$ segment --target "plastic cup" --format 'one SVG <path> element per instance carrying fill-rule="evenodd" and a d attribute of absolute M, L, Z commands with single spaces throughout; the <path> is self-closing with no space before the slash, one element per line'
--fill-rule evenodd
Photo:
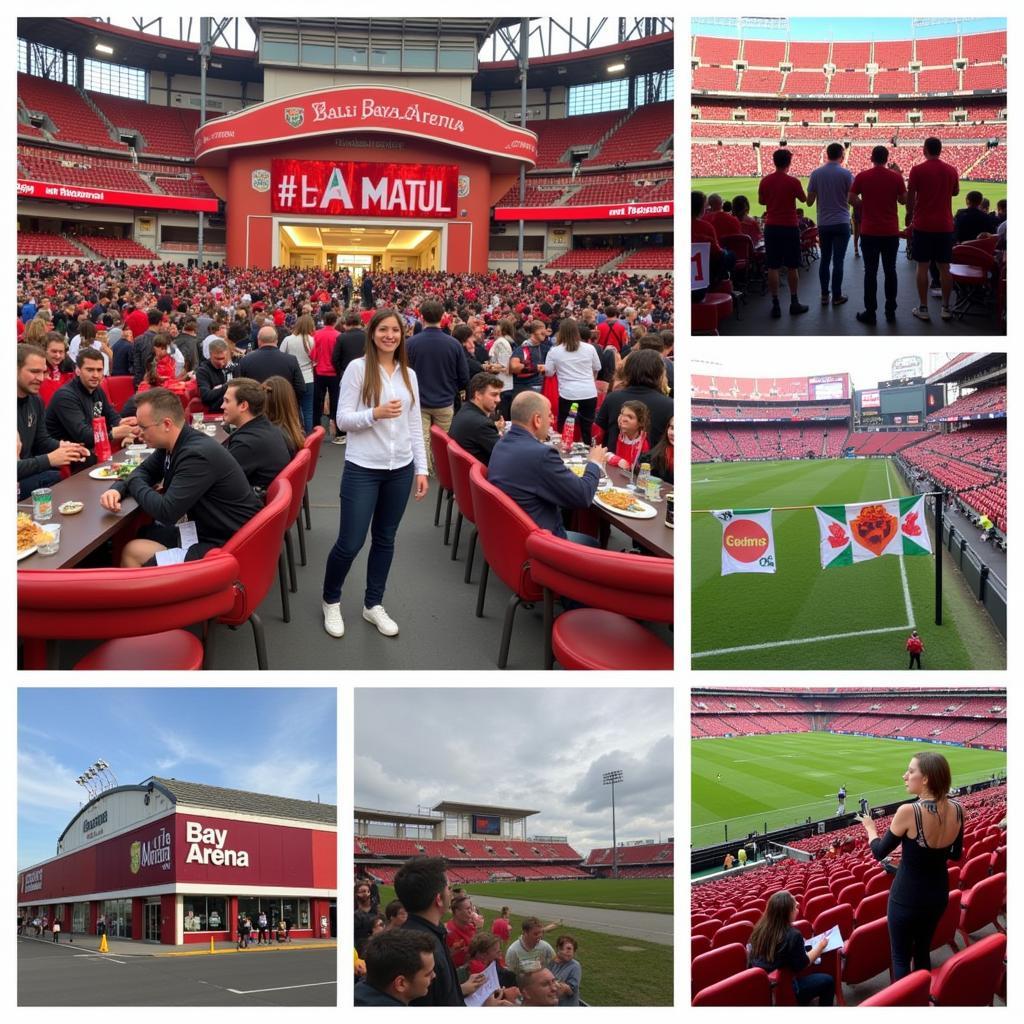
<path fill-rule="evenodd" d="M 55 554 L 59 551 L 61 524 L 49 524 L 45 527 L 43 536 L 38 543 L 38 553 L 41 555 L 51 555 Z"/>
<path fill-rule="evenodd" d="M 646 497 L 648 501 L 655 502 L 660 502 L 662 499 L 660 495 L 660 490 L 662 482 L 660 478 L 650 476 L 647 482 Z"/>
<path fill-rule="evenodd" d="M 215 435 L 217 427 L 215 423 L 206 423 L 203 428 L 206 434 L 211 437 Z"/>
<path fill-rule="evenodd" d="M 204 412 L 194 412 L 192 415 L 192 423 L 193 427 L 198 428 L 203 424 L 204 420 Z"/>
<path fill-rule="evenodd" d="M 36 488 L 31 493 L 33 508 L 33 519 L 39 522 L 51 520 L 53 513 L 53 506 L 52 489 L 48 488 Z"/>

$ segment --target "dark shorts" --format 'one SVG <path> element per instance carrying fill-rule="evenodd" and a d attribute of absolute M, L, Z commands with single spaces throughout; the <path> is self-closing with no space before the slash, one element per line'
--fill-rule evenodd
<path fill-rule="evenodd" d="M 950 232 L 929 232 L 921 231 L 914 229 L 912 233 L 911 244 L 911 252 L 914 262 L 925 263 L 932 261 L 948 264 L 952 262 L 952 253 L 954 242 L 954 234 Z"/>
<path fill-rule="evenodd" d="M 766 225 L 764 231 L 765 266 L 769 269 L 778 269 L 784 266 L 788 268 L 799 268 L 801 264 L 800 241 L 800 229 L 796 226 Z"/>

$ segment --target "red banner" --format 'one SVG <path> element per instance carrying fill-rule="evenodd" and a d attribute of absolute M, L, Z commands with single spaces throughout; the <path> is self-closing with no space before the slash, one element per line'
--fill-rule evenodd
<path fill-rule="evenodd" d="M 416 218 L 427 217 L 452 217 L 456 215 L 458 194 L 458 166 L 440 165 L 357 162 L 311 161 L 276 159 L 271 161 L 271 197 L 273 213 Z"/>
<path fill-rule="evenodd" d="M 593 220 L 614 221 L 673 216 L 673 201 L 662 201 L 647 203 L 629 203 L 610 206 L 558 206 L 536 207 L 504 207 L 495 209 L 494 216 L 496 221 L 566 221 Z"/>
<path fill-rule="evenodd" d="M 148 193 L 127 192 L 76 185 L 66 185 L 22 179 L 17 179 L 17 197 L 105 205 L 216 213 L 218 206 L 217 200 Z"/>

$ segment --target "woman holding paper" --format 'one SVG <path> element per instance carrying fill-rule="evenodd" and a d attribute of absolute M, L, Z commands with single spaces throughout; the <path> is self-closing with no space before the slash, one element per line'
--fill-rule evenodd
<path fill-rule="evenodd" d="M 947 861 L 961 859 L 963 837 L 963 812 L 961 806 L 948 796 L 951 786 L 951 771 L 945 756 L 929 751 L 913 756 L 903 777 L 907 791 L 919 800 L 901 805 L 894 815 L 884 838 L 879 839 L 873 819 L 865 815 L 857 815 L 869 839 L 872 854 L 881 861 L 902 844 L 902 857 L 890 891 L 887 914 L 891 948 L 894 980 L 898 980 L 914 970 L 931 970 L 930 953 L 932 937 L 948 903 L 948 882 Z"/>
<path fill-rule="evenodd" d="M 793 973 L 794 993 L 800 1005 L 807 1005 L 817 997 L 821 1006 L 833 1006 L 836 982 L 831 974 L 820 972 L 798 976 L 808 965 L 818 959 L 827 946 L 827 939 L 824 935 L 809 951 L 805 949 L 805 941 L 800 931 L 793 926 L 797 913 L 797 902 L 788 891 L 782 890 L 771 895 L 763 916 L 755 926 L 749 941 L 749 962 L 751 967 L 759 967 L 769 972 L 779 969 L 787 969 Z"/>

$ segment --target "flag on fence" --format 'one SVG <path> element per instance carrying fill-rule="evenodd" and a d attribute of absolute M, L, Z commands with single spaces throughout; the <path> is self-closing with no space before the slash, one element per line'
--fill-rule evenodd
<path fill-rule="evenodd" d="M 722 523 L 722 549 L 721 576 L 736 573 L 774 573 L 776 569 L 774 542 L 772 527 L 772 509 L 758 510 L 717 510 L 710 513 Z"/>
<path fill-rule="evenodd" d="M 924 495 L 856 504 L 815 507 L 819 527 L 821 568 L 852 564 L 887 555 L 925 555 L 933 552 L 925 518 Z"/>

